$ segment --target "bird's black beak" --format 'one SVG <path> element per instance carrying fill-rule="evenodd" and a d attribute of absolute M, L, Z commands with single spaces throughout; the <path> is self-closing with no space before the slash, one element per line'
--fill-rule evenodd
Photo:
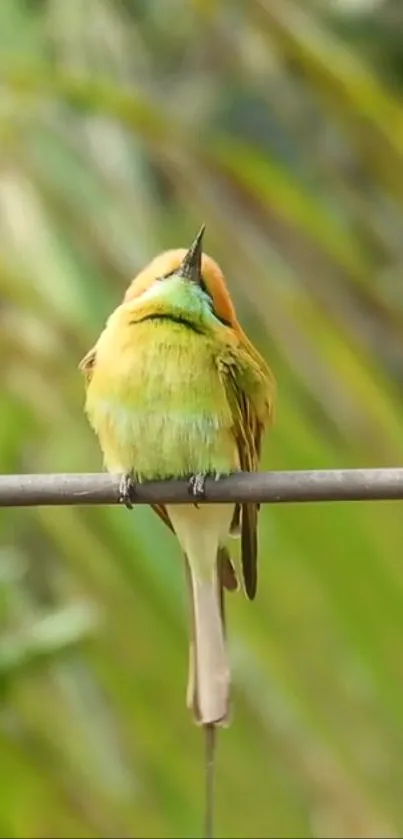
<path fill-rule="evenodd" d="M 194 283 L 200 284 L 202 277 L 201 269 L 202 253 L 202 242 L 205 229 L 205 224 L 200 229 L 186 254 L 179 268 L 178 273 L 180 277 Z"/>

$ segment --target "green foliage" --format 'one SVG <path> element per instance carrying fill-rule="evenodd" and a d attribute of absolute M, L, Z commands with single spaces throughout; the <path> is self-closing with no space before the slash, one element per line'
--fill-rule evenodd
<path fill-rule="evenodd" d="M 101 455 L 82 412 L 84 386 L 76 366 L 138 269 L 162 248 L 187 245 L 202 221 L 207 223 L 206 246 L 225 270 L 244 326 L 270 361 L 280 384 L 276 427 L 267 439 L 263 467 L 281 469 L 400 464 L 403 456 L 403 319 L 402 248 L 403 171 L 402 110 L 395 79 L 391 87 L 336 33 L 323 4 L 293 0 L 122 2 L 107 0 L 2 0 L 0 7 L 0 268 L 1 320 L 0 471 L 97 471 Z M 4 511 L 1 515 L 0 592 L 0 836 L 199 836 L 203 798 L 201 733 L 191 724 L 184 702 L 187 661 L 186 612 L 183 570 L 176 543 L 149 510 L 75 508 Z M 217 811 L 218 836 L 399 836 L 403 829 L 403 672 L 402 667 L 403 617 L 402 512 L 398 503 L 268 506 L 261 513 L 260 593 L 253 606 L 240 596 L 228 598 L 229 630 L 235 680 L 234 721 L 219 743 Z"/>

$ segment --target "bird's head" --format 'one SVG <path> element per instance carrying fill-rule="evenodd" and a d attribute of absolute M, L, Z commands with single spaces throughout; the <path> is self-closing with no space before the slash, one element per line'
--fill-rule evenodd
<path fill-rule="evenodd" d="M 175 301 L 185 307 L 193 302 L 210 309 L 214 316 L 224 324 L 236 328 L 237 324 L 236 314 L 222 273 L 217 263 L 201 251 L 205 226 L 203 225 L 188 250 L 184 249 L 170 250 L 162 253 L 155 258 L 140 272 L 127 289 L 124 299 L 124 304 L 149 302 L 153 299 L 160 304 Z"/>

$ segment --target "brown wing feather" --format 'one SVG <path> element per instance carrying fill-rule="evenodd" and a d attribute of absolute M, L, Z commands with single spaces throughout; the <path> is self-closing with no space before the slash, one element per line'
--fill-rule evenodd
<path fill-rule="evenodd" d="M 234 354 L 234 347 L 228 348 L 226 354 L 220 358 L 218 364 L 226 390 L 234 421 L 233 429 L 239 456 L 240 470 L 252 472 L 258 469 L 263 431 L 272 414 L 272 401 L 274 382 L 262 358 L 258 362 L 257 354 L 247 343 L 238 348 L 238 353 Z M 236 506 L 230 532 L 236 533 L 239 528 L 241 532 L 241 550 L 244 585 L 247 596 L 251 599 L 255 597 L 257 586 L 257 524 L 259 505 L 254 502 Z M 260 404 L 260 414 L 258 413 L 257 404 Z"/>
<path fill-rule="evenodd" d="M 96 359 L 96 348 L 92 347 L 86 354 L 80 362 L 78 366 L 82 373 L 83 373 L 86 380 L 86 386 L 90 383 L 95 365 Z"/>
<path fill-rule="evenodd" d="M 174 530 L 165 506 L 156 504 L 151 506 L 154 511 L 166 525 L 173 533 Z"/>
<path fill-rule="evenodd" d="M 239 409 L 237 413 L 236 436 L 241 467 L 242 471 L 256 471 L 259 462 L 261 431 L 261 427 L 253 410 L 251 403 L 246 397 L 244 393 L 237 388 L 236 392 Z M 250 600 L 255 598 L 257 587 L 257 529 L 258 507 L 254 504 L 241 504 L 241 551 L 243 575 L 246 593 Z"/>

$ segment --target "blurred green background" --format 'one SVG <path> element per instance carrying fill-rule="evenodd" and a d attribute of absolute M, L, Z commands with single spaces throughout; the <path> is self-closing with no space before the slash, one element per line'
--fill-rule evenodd
<path fill-rule="evenodd" d="M 265 445 L 264 468 L 283 469 L 399 465 L 403 457 L 403 109 L 403 3 L 294 0 L 0 0 L 0 336 L 1 356 L 0 471 L 5 472 L 99 471 L 102 458 L 82 411 L 84 387 L 77 365 L 138 270 L 161 249 L 188 245 L 202 221 L 207 223 L 206 250 L 222 264 L 244 326 L 271 364 L 279 383 L 277 422 Z M 203 798 L 203 738 L 186 711 L 187 632 L 183 567 L 175 541 L 148 509 L 72 508 L 7 509 L 0 514 L 0 837 L 181 837 L 201 835 Z M 217 835 L 239 837 L 395 837 L 403 834 L 403 525 L 401 504 L 383 503 L 266 506 L 261 513 L 260 592 L 254 605 L 239 596 L 229 598 L 228 611 L 235 688 L 233 725 L 220 735 L 217 780 Z"/>

